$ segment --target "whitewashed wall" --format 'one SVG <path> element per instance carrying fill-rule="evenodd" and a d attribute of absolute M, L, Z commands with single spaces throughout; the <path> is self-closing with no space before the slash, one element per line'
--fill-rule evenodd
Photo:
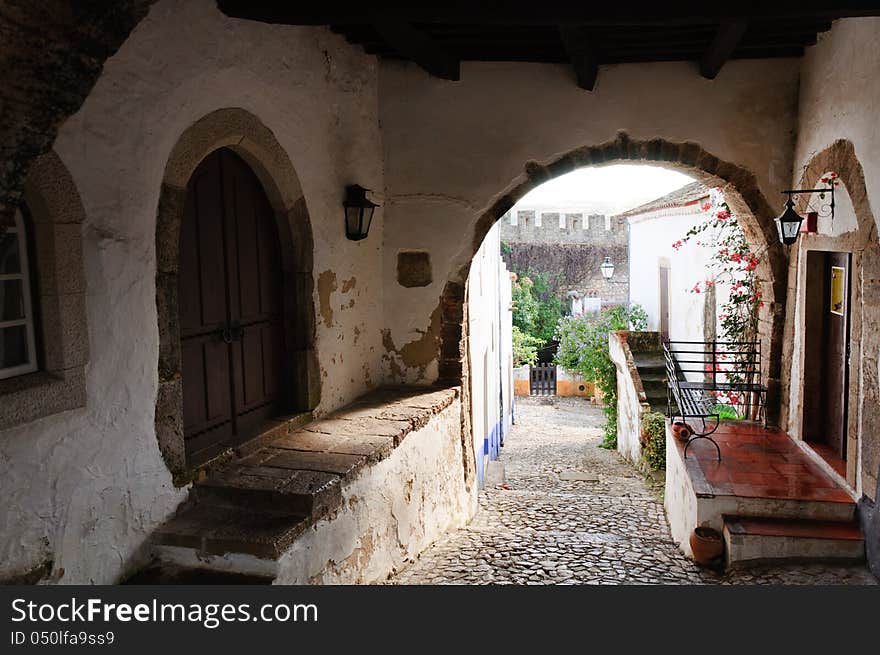
<path fill-rule="evenodd" d="M 296 168 L 312 220 L 316 281 L 323 271 L 332 271 L 338 283 L 329 297 L 333 320 L 317 322 L 317 347 L 323 378 L 322 411 L 343 404 L 383 378 L 379 354 L 382 324 L 381 212 L 376 213 L 371 238 L 356 244 L 344 238 L 341 199 L 344 184 L 356 182 L 379 190 L 383 187 L 375 59 L 326 29 L 273 26 L 225 18 L 211 0 L 161 0 L 112 58 L 79 112 L 62 125 L 55 148 L 73 176 L 84 206 L 83 244 L 86 273 L 90 360 L 87 370 L 87 407 L 0 432 L 0 578 L 16 575 L 52 559 L 55 577 L 62 583 L 110 583 L 140 560 L 147 535 L 176 508 L 186 491 L 175 489 L 158 449 L 153 423 L 157 386 L 158 334 L 155 299 L 155 232 L 158 197 L 166 161 L 179 136 L 199 118 L 221 107 L 241 107 L 256 115 L 273 132 Z M 357 283 L 343 296 L 343 281 L 354 279 Z M 361 333 L 355 346 L 354 329 Z"/>
<path fill-rule="evenodd" d="M 487 462 L 498 457 L 498 450 L 511 425 L 513 397 L 511 285 L 510 275 L 500 254 L 500 227 L 497 223 L 487 235 L 471 264 L 468 280 L 468 302 L 469 342 L 472 424 L 478 479 L 482 482 Z"/>
<path fill-rule="evenodd" d="M 698 236 L 676 250 L 671 245 L 683 237 L 687 231 L 707 218 L 709 214 L 701 209 L 695 211 L 684 208 L 647 213 L 630 219 L 630 278 L 633 282 L 630 288 L 630 301 L 642 306 L 648 314 L 648 331 L 660 331 L 660 282 L 659 269 L 661 261 L 669 263 L 669 337 L 673 340 L 703 341 L 705 337 L 704 310 L 706 298 L 705 293 L 691 293 L 695 283 L 703 283 L 714 276 L 709 266 L 712 249 L 697 245 Z M 728 285 L 716 285 L 716 308 L 721 305 L 729 293 Z"/>
<path fill-rule="evenodd" d="M 473 252 L 472 235 L 477 218 L 508 190 L 525 179 L 524 166 L 529 160 L 545 163 L 577 147 L 597 145 L 613 139 L 620 129 L 635 139 L 665 138 L 674 141 L 695 141 L 712 154 L 754 172 L 763 195 L 771 199 L 790 181 L 799 67 L 797 59 L 728 62 L 715 81 L 702 79 L 689 62 L 602 66 L 596 90 L 590 94 L 576 86 L 568 65 L 463 62 L 459 83 L 432 78 L 414 64 L 386 60 L 380 63 L 380 118 L 382 122 L 386 182 L 384 275 L 387 282 L 383 302 L 402 318 L 389 327 L 395 344 L 412 342 L 425 333 L 447 279 L 468 265 Z M 435 266 L 432 285 L 416 291 L 396 285 L 396 252 L 402 249 L 429 249 Z M 425 367 L 409 367 L 402 372 L 405 380 L 436 379 L 435 362 Z"/>

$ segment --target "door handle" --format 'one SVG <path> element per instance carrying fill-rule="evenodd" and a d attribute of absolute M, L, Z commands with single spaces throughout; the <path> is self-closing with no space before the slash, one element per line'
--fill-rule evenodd
<path fill-rule="evenodd" d="M 233 340 L 233 334 L 230 325 L 226 324 L 222 326 L 217 328 L 215 335 L 225 343 L 230 344 Z"/>

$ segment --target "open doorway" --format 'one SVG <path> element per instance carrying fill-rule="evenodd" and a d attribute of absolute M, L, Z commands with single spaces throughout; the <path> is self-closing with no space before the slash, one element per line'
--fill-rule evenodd
<path fill-rule="evenodd" d="M 841 252 L 811 251 L 807 253 L 806 280 L 806 299 L 803 434 L 806 441 L 842 475 L 846 476 L 847 390 L 849 381 L 850 319 L 850 289 L 851 253 Z"/>

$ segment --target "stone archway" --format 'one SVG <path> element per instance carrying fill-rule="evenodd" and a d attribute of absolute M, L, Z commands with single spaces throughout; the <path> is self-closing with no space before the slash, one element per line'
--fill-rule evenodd
<path fill-rule="evenodd" d="M 645 140 L 632 139 L 624 132 L 619 132 L 616 138 L 598 145 L 579 147 L 546 164 L 529 161 L 525 167 L 526 179 L 506 189 L 477 220 L 471 237 L 470 254 L 476 253 L 489 230 L 526 193 L 543 183 L 582 167 L 608 165 L 618 163 L 645 163 L 675 168 L 710 186 L 721 188 L 733 211 L 742 218 L 742 225 L 748 239 L 760 257 L 759 276 L 766 281 L 765 296 L 766 300 L 760 319 L 760 335 L 768 356 L 762 372 L 768 387 L 768 415 L 771 422 L 777 422 L 780 415 L 784 311 L 786 299 L 788 254 L 779 242 L 774 220 L 776 213 L 759 189 L 756 175 L 740 166 L 720 159 L 693 142 L 675 142 L 660 138 Z M 466 396 L 468 377 L 466 358 L 466 338 L 463 328 L 466 311 L 465 289 L 468 270 L 466 266 L 457 271 L 446 283 L 441 299 L 441 321 L 439 375 L 441 381 L 462 385 Z"/>
<path fill-rule="evenodd" d="M 861 459 L 861 484 L 863 493 L 876 499 L 880 493 L 880 440 L 880 416 L 874 409 L 880 402 L 880 383 L 878 379 L 878 364 L 880 356 L 880 313 L 876 309 L 880 303 L 880 246 L 876 221 L 870 205 L 864 174 L 852 142 L 842 138 L 811 157 L 803 170 L 797 188 L 815 188 L 823 186 L 819 178 L 830 171 L 837 172 L 851 202 L 857 225 L 856 229 L 839 235 L 805 235 L 794 248 L 789 270 L 789 288 L 799 290 L 789 298 L 786 314 L 784 361 L 795 361 L 794 352 L 798 345 L 797 331 L 802 320 L 803 302 L 797 302 L 802 292 L 798 287 L 799 263 L 809 250 L 836 250 L 852 252 L 853 280 L 850 303 L 850 372 L 848 389 L 850 420 L 848 439 L 850 446 L 860 446 L 858 455 L 847 459 L 846 478 L 852 487 L 857 488 L 857 462 Z M 792 403 L 785 418 L 787 423 L 798 429 L 803 402 L 802 397 Z M 804 364 L 802 360 L 795 370 L 784 370 L 785 387 L 798 386 Z M 810 196 L 800 196 L 797 210 L 801 213 L 806 211 Z M 880 531 L 880 516 L 874 529 Z"/>
<path fill-rule="evenodd" d="M 182 134 L 167 161 L 160 194 L 156 230 L 156 252 L 157 262 L 156 295 L 159 341 L 158 373 L 159 383 L 156 403 L 155 426 L 161 453 L 169 469 L 179 478 L 187 469 L 184 447 L 180 336 L 178 321 L 178 277 L 179 237 L 185 204 L 187 183 L 198 165 L 207 155 L 221 147 L 229 148 L 243 158 L 257 176 L 267 195 L 275 217 L 281 242 L 283 275 L 286 281 L 283 302 L 283 328 L 287 341 L 286 379 L 292 382 L 286 404 L 291 412 L 308 412 L 316 407 L 320 399 L 320 373 L 314 344 L 315 338 L 315 317 L 312 299 L 313 281 L 313 246 L 310 219 L 298 177 L 288 156 L 269 129 L 253 114 L 237 107 L 216 110 L 196 122 Z"/>

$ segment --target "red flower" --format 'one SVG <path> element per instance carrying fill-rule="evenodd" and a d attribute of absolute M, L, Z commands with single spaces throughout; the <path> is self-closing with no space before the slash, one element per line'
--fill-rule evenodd
<path fill-rule="evenodd" d="M 705 284 L 706 284 L 707 288 L 709 286 L 713 286 L 715 285 L 715 281 L 713 280 L 706 280 Z"/>
<path fill-rule="evenodd" d="M 720 220 L 726 220 L 730 218 L 731 216 L 731 212 L 727 209 L 721 209 L 716 215 L 719 221 Z"/>
<path fill-rule="evenodd" d="M 707 202 L 702 205 L 701 208 L 703 211 L 707 211 L 711 209 L 711 203 Z"/>

